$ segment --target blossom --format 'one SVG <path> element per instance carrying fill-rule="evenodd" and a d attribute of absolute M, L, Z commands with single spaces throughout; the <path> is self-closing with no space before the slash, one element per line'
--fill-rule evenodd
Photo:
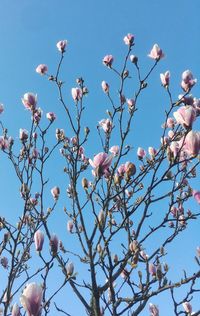
<path fill-rule="evenodd" d="M 71 262 L 67 264 L 66 268 L 67 276 L 69 277 L 73 275 L 74 269 L 74 264 Z"/>
<path fill-rule="evenodd" d="M 65 49 L 67 44 L 67 40 L 62 40 L 60 41 L 56 44 L 57 48 L 61 53 L 65 52 Z"/>
<path fill-rule="evenodd" d="M 20 316 L 20 311 L 19 307 L 17 303 L 15 303 L 12 307 L 12 311 L 11 316 Z"/>
<path fill-rule="evenodd" d="M 157 306 L 151 303 L 149 305 L 149 310 L 151 314 L 149 315 L 152 316 L 159 316 L 159 310 Z"/>
<path fill-rule="evenodd" d="M 103 129 L 105 133 L 110 133 L 112 130 L 112 122 L 108 119 L 103 119 L 99 122 L 99 126 Z"/>
<path fill-rule="evenodd" d="M 106 55 L 103 59 L 103 64 L 108 67 L 111 68 L 112 64 L 114 59 L 112 55 Z"/>
<path fill-rule="evenodd" d="M 50 239 L 50 243 L 48 244 L 50 244 L 50 248 L 53 256 L 55 256 L 57 254 L 58 248 L 58 237 L 54 234 L 53 234 Z"/>
<path fill-rule="evenodd" d="M 6 137 L 5 139 L 5 136 L 0 136 L 0 149 L 3 150 L 8 149 L 10 145 L 9 141 Z"/>
<path fill-rule="evenodd" d="M 133 109 L 135 106 L 135 100 L 133 99 L 126 99 L 127 104 L 130 109 Z"/>
<path fill-rule="evenodd" d="M 170 73 L 171 72 L 167 71 L 163 74 L 163 73 L 160 74 L 161 84 L 164 86 L 162 87 L 166 87 L 169 86 L 170 74 Z"/>
<path fill-rule="evenodd" d="M 182 106 L 175 112 L 173 114 L 178 124 L 180 124 L 185 127 L 191 127 L 196 118 L 196 111 L 194 107 L 190 106 Z"/>
<path fill-rule="evenodd" d="M 174 128 L 175 124 L 175 122 L 173 118 L 171 117 L 170 116 L 167 120 L 166 125 L 167 128 Z"/>
<path fill-rule="evenodd" d="M 51 112 L 49 112 L 46 114 L 46 118 L 51 122 L 53 122 L 56 118 L 56 117 L 55 113 Z"/>
<path fill-rule="evenodd" d="M 28 316 L 39 316 L 41 310 L 41 306 L 42 300 L 43 291 L 42 287 L 38 285 L 35 283 L 31 283 L 27 285 L 22 294 L 20 298 L 20 301 L 22 305 L 28 314 Z"/>
<path fill-rule="evenodd" d="M 34 239 L 36 251 L 41 251 L 43 247 L 44 239 L 44 234 L 41 230 L 37 230 L 34 235 Z"/>
<path fill-rule="evenodd" d="M 125 44 L 131 46 L 133 45 L 134 41 L 134 36 L 132 34 L 128 33 L 123 39 Z"/>
<path fill-rule="evenodd" d="M 95 155 L 93 160 L 89 159 L 89 162 L 91 166 L 95 169 L 94 172 L 94 173 L 96 176 L 100 176 L 107 173 L 108 169 L 111 164 L 112 160 L 113 157 L 108 155 L 107 153 L 102 152 L 96 155 Z"/>
<path fill-rule="evenodd" d="M 196 84 L 197 80 L 198 79 L 194 79 L 192 72 L 189 70 L 187 70 L 182 73 L 182 77 L 181 86 L 184 91 L 187 92 Z"/>
<path fill-rule="evenodd" d="M 194 198 L 197 202 L 199 205 L 200 203 L 200 191 L 193 190 L 192 193 L 192 194 Z"/>
<path fill-rule="evenodd" d="M 28 138 L 28 131 L 25 129 L 20 128 L 19 133 L 19 138 L 22 142 L 26 142 Z"/>
<path fill-rule="evenodd" d="M 156 268 L 154 264 L 152 263 L 150 263 L 149 266 L 149 273 L 153 276 L 157 275 L 156 274 Z"/>
<path fill-rule="evenodd" d="M 119 153 L 119 146 L 117 145 L 113 146 L 109 149 L 109 153 L 110 151 L 112 153 L 114 157 L 118 155 Z"/>
<path fill-rule="evenodd" d="M 192 130 L 186 135 L 185 140 L 184 148 L 191 157 L 194 157 L 198 155 L 200 151 L 200 132 L 194 131 Z"/>
<path fill-rule="evenodd" d="M 184 309 L 186 313 L 190 313 L 191 315 L 192 311 L 192 307 L 190 303 L 189 302 L 185 302 L 182 304 Z"/>
<path fill-rule="evenodd" d="M 73 229 L 74 226 L 73 221 L 68 221 L 67 224 L 67 228 L 68 232 L 72 233 Z"/>
<path fill-rule="evenodd" d="M 59 187 L 55 186 L 55 187 L 51 189 L 51 193 L 54 199 L 54 200 L 58 200 L 60 194 L 60 190 Z"/>
<path fill-rule="evenodd" d="M 146 155 L 146 152 L 143 148 L 139 147 L 138 146 L 137 155 L 139 159 L 143 159 Z"/>
<path fill-rule="evenodd" d="M 37 103 L 37 95 L 34 94 L 30 92 L 26 92 L 28 93 L 25 93 L 22 99 L 22 102 L 26 109 L 30 110 L 31 111 L 35 110 Z"/>
<path fill-rule="evenodd" d="M 105 93 L 109 93 L 109 86 L 107 82 L 103 81 L 102 81 L 101 85 L 103 90 Z"/>
<path fill-rule="evenodd" d="M 148 54 L 149 57 L 157 61 L 159 61 L 162 57 L 163 59 L 164 55 L 161 48 L 157 45 L 159 44 L 154 44 L 154 45 L 151 51 L 150 50 L 150 54 Z"/>
<path fill-rule="evenodd" d="M 41 75 L 43 75 L 47 73 L 48 69 L 47 65 L 43 64 L 41 64 L 36 67 L 36 72 Z"/>
<path fill-rule="evenodd" d="M 130 55 L 130 61 L 135 64 L 137 64 L 138 60 L 138 57 L 134 55 Z"/>
<path fill-rule="evenodd" d="M 157 153 L 157 150 L 155 148 L 151 147 L 149 147 L 148 150 L 149 155 L 153 158 L 154 158 Z"/>
<path fill-rule="evenodd" d="M 82 93 L 81 89 L 76 87 L 77 88 L 72 88 L 71 91 L 72 96 L 73 100 L 77 102 L 78 101 L 82 98 Z"/>

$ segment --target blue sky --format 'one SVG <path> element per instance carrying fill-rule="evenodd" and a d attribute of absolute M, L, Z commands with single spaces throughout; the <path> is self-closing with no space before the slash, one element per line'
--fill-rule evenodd
<path fill-rule="evenodd" d="M 119 65 L 125 55 L 127 47 L 123 44 L 123 38 L 128 32 L 135 34 L 135 43 L 134 54 L 138 55 L 143 74 L 154 63 L 147 56 L 154 43 L 158 43 L 163 50 L 166 56 L 159 64 L 149 81 L 149 87 L 139 102 L 140 110 L 135 121 L 133 138 L 135 151 L 139 145 L 144 147 L 160 145 L 159 135 L 164 117 L 164 110 L 168 103 L 164 89 L 160 85 L 159 74 L 167 70 L 171 72 L 172 91 L 175 99 L 181 92 L 180 85 L 181 73 L 189 68 L 200 81 L 200 61 L 199 57 L 200 45 L 199 39 L 200 21 L 199 17 L 200 5 L 199 0 L 170 0 L 166 1 L 146 0 L 137 1 L 133 0 L 103 0 L 99 1 L 91 0 L 31 0 L 0 0 L 0 101 L 6 106 L 2 119 L 10 134 L 17 140 L 19 127 L 28 128 L 30 123 L 30 118 L 21 103 L 21 98 L 28 90 L 38 94 L 38 102 L 44 112 L 55 111 L 58 117 L 55 127 L 63 127 L 68 132 L 57 97 L 57 94 L 51 83 L 35 73 L 36 66 L 41 63 L 48 64 L 49 72 L 54 74 L 59 57 L 56 47 L 57 40 L 65 39 L 69 42 L 62 71 L 62 76 L 65 83 L 66 98 L 68 103 L 73 104 L 70 93 L 71 87 L 75 86 L 75 79 L 80 76 L 84 78 L 90 92 L 87 101 L 88 114 L 84 121 L 91 126 L 94 131 L 91 137 L 91 143 L 93 147 L 88 149 L 88 155 L 92 155 L 99 150 L 96 139 L 95 127 L 100 119 L 104 118 L 108 104 L 105 96 L 101 90 L 101 80 L 113 81 L 113 76 L 102 64 L 102 58 L 107 54 L 112 54 L 115 59 L 115 65 Z M 0 153 L 0 171 L 3 180 L 0 184 L 0 188 L 4 195 L 0 209 L 3 214 L 9 213 L 10 219 L 20 206 L 18 190 L 20 185 L 14 179 L 14 173 Z M 50 165 L 48 172 L 51 187 L 57 180 L 55 174 L 60 174 L 63 168 L 61 159 Z M 188 250 L 188 256 L 193 256 L 195 245 L 189 247 L 191 240 L 186 237 L 182 242 Z M 195 224 L 191 239 L 197 239 L 197 224 Z M 181 267 L 181 261 L 186 260 L 184 253 L 176 259 Z M 193 89 L 193 94 L 199 97 L 199 84 Z M 55 220 L 56 225 L 52 227 L 56 232 L 60 214 Z M 60 183 L 64 183 L 64 176 L 58 176 Z M 164 308 L 161 314 L 165 316 L 169 315 Z M 154 301 L 161 307 L 164 306 L 163 302 L 158 302 Z M 199 130 L 199 122 L 194 127 Z M 117 89 L 113 87 L 113 95 Z M 81 310 L 76 310 L 72 315 Z M 63 211 L 58 210 L 59 214 Z"/>

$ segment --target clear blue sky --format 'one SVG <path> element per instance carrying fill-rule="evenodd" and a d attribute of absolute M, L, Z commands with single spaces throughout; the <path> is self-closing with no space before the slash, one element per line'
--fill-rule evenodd
<path fill-rule="evenodd" d="M 161 130 L 167 100 L 164 89 L 160 87 L 159 74 L 167 70 L 171 71 L 172 90 L 175 97 L 182 92 L 179 86 L 182 71 L 187 69 L 191 70 L 200 82 L 200 21 L 199 17 L 200 7 L 200 0 L 170 0 L 166 1 L 154 0 L 107 0 L 5 0 L 0 2 L 0 100 L 5 106 L 5 112 L 2 118 L 10 132 L 17 140 L 19 127 L 28 128 L 30 121 L 29 116 L 21 104 L 21 98 L 25 92 L 30 91 L 38 94 L 39 104 L 45 113 L 49 111 L 55 111 L 59 117 L 55 127 L 64 127 L 67 132 L 57 98 L 56 90 L 51 87 L 51 83 L 45 80 L 35 73 L 35 67 L 42 62 L 49 66 L 49 73 L 54 73 L 59 56 L 56 47 L 57 40 L 67 39 L 69 43 L 62 72 L 63 79 L 66 83 L 66 94 L 67 102 L 73 104 L 70 93 L 71 87 L 75 86 L 75 79 L 80 76 L 84 78 L 90 92 L 87 100 L 89 109 L 87 119 L 93 129 L 100 119 L 104 118 L 108 105 L 100 85 L 102 80 L 112 80 L 112 76 L 102 64 L 102 58 L 107 54 L 113 54 L 117 65 L 125 54 L 126 48 L 123 42 L 123 37 L 129 32 L 134 34 L 136 44 L 134 53 L 140 57 L 141 67 L 144 72 L 151 66 L 152 62 L 147 56 L 154 43 L 158 43 L 163 50 L 166 56 L 159 64 L 150 81 L 148 90 L 142 99 L 140 113 L 135 123 L 134 146 L 159 146 L 158 136 Z M 18 200 L 19 183 L 13 179 L 14 175 L 0 153 L 0 171 L 2 180 L 0 184 L 0 189 L 4 196 L 0 208 L 0 213 L 7 214 L 12 218 L 14 212 L 20 212 L 17 208 L 21 206 Z M 54 170 L 49 169 L 50 185 L 56 185 L 55 169 L 59 175 L 62 170 L 62 161 L 58 160 Z M 66 293 L 66 304 L 70 304 L 70 312 L 75 316 L 81 310 L 71 304 L 71 294 Z M 188 256 L 193 257 L 196 244 L 188 248 L 191 241 L 188 237 L 184 239 L 184 247 L 188 249 Z M 161 316 L 170 316 L 164 307 L 165 303 L 157 300 L 152 300 L 161 307 Z M 190 239 L 197 239 L 197 246 L 200 242 L 197 237 L 197 223 Z M 176 259 L 180 264 L 183 260 L 187 261 L 184 252 Z M 194 89 L 193 94 L 199 97 L 199 83 Z M 63 211 L 58 210 L 60 215 L 55 219 L 55 224 L 59 225 L 59 217 Z M 91 143 L 96 143 L 96 137 L 94 133 Z M 89 150 L 88 155 L 93 155 L 95 151 Z M 54 226 L 55 233 L 58 226 Z M 95 147 L 96 153 L 99 147 Z M 61 176 L 58 180 L 63 181 Z M 196 125 L 196 130 L 200 127 Z M 63 191 L 63 199 L 65 195 Z"/>

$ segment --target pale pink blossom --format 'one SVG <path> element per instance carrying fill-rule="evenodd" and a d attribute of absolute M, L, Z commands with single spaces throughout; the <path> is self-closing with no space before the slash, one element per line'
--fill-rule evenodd
<path fill-rule="evenodd" d="M 157 153 L 157 150 L 156 149 L 152 147 L 148 147 L 148 152 L 151 157 L 154 158 Z"/>
<path fill-rule="evenodd" d="M 56 116 L 54 112 L 49 112 L 46 114 L 46 118 L 51 122 L 53 122 L 56 118 Z"/>
<path fill-rule="evenodd" d="M 109 86 L 107 82 L 103 81 L 102 81 L 101 85 L 103 90 L 105 93 L 109 93 Z"/>
<path fill-rule="evenodd" d="M 198 155 L 200 151 L 200 132 L 195 131 L 191 130 L 186 136 L 185 139 L 185 143 L 184 148 L 188 154 L 192 157 L 194 157 Z"/>
<path fill-rule="evenodd" d="M 58 238 L 56 234 L 52 234 L 51 238 L 50 239 L 50 243 L 49 241 L 51 251 L 53 256 L 55 256 L 57 254 L 59 241 L 58 242 Z"/>
<path fill-rule="evenodd" d="M 36 251 L 40 251 L 38 252 L 42 251 L 44 240 L 44 234 L 41 230 L 37 230 L 34 235 L 34 239 Z"/>
<path fill-rule="evenodd" d="M 194 198 L 197 202 L 199 205 L 200 203 L 200 191 L 194 190 L 193 189 L 192 194 Z"/>
<path fill-rule="evenodd" d="M 100 226 L 104 224 L 105 220 L 105 218 L 104 211 L 101 209 L 98 215 L 98 223 Z"/>
<path fill-rule="evenodd" d="M 162 72 L 160 75 L 161 85 L 162 83 L 163 87 L 168 87 L 169 85 L 170 77 L 170 73 L 171 72 L 167 71 L 163 74 Z"/>
<path fill-rule="evenodd" d="M 159 316 L 159 311 L 158 306 L 155 305 L 151 303 L 149 305 L 150 316 Z"/>
<path fill-rule="evenodd" d="M 71 220 L 67 222 L 67 231 L 71 233 L 73 232 L 73 226 L 74 228 L 73 220 L 72 222 Z"/>
<path fill-rule="evenodd" d="M 125 164 L 121 164 L 118 168 L 117 171 L 118 175 L 121 177 L 123 177 L 126 171 Z"/>
<path fill-rule="evenodd" d="M 103 59 L 103 64 L 108 67 L 111 68 L 112 64 L 114 60 L 113 56 L 111 55 L 106 55 Z"/>
<path fill-rule="evenodd" d="M 165 127 L 169 128 L 172 128 L 173 129 L 175 125 L 175 120 L 171 117 L 170 116 L 167 120 L 166 124 L 168 125 Z"/>
<path fill-rule="evenodd" d="M 135 107 L 135 100 L 133 99 L 126 99 L 126 101 L 128 105 L 128 107 L 132 109 L 133 108 Z"/>
<path fill-rule="evenodd" d="M 1 115 L 4 111 L 4 107 L 3 104 L 0 104 L 0 113 Z"/>
<path fill-rule="evenodd" d="M 41 75 L 43 75 L 47 73 L 48 69 L 47 65 L 43 64 L 41 64 L 36 67 L 36 72 Z"/>
<path fill-rule="evenodd" d="M 131 252 L 135 252 L 138 248 L 138 244 L 137 240 L 133 240 L 131 243 L 130 241 L 129 248 Z"/>
<path fill-rule="evenodd" d="M 37 103 L 37 95 L 32 94 L 34 93 L 29 92 L 27 93 L 25 93 L 22 99 L 22 102 L 26 109 L 27 109 L 31 111 L 35 110 Z"/>
<path fill-rule="evenodd" d="M 110 133 L 112 130 L 112 122 L 108 119 L 103 119 L 99 122 L 99 126 L 103 129 L 105 133 Z"/>
<path fill-rule="evenodd" d="M 60 41 L 56 44 L 57 48 L 61 53 L 65 52 L 65 49 L 67 45 L 67 40 L 62 40 Z"/>
<path fill-rule="evenodd" d="M 173 130 L 169 130 L 168 132 L 168 136 L 171 140 L 175 135 L 175 134 Z"/>
<path fill-rule="evenodd" d="M 20 316 L 20 309 L 17 303 L 15 303 L 12 307 L 12 309 L 11 316 Z"/>
<path fill-rule="evenodd" d="M 9 141 L 6 137 L 5 139 L 5 136 L 0 136 L 0 148 L 1 150 L 5 150 L 9 148 L 10 146 Z"/>
<path fill-rule="evenodd" d="M 182 77 L 181 86 L 184 91 L 187 92 L 196 84 L 197 80 L 198 79 L 194 79 L 192 72 L 189 70 L 187 70 L 182 73 Z"/>
<path fill-rule="evenodd" d="M 196 118 L 196 111 L 194 107 L 190 106 L 182 106 L 175 112 L 173 114 L 178 124 L 180 124 L 184 127 L 191 127 Z"/>
<path fill-rule="evenodd" d="M 156 268 L 154 264 L 153 263 L 149 263 L 149 269 L 148 269 L 150 274 L 153 276 L 157 275 L 156 274 Z"/>
<path fill-rule="evenodd" d="M 28 138 L 28 131 L 25 129 L 20 128 L 19 133 L 19 138 L 22 142 L 26 142 Z"/>
<path fill-rule="evenodd" d="M 143 159 L 146 155 L 146 152 L 143 148 L 139 147 L 138 146 L 137 155 L 139 159 Z"/>
<path fill-rule="evenodd" d="M 69 277 L 73 275 L 74 269 L 74 265 L 71 261 L 70 263 L 68 263 L 66 267 L 67 277 Z"/>
<path fill-rule="evenodd" d="M 129 33 L 123 38 L 125 44 L 131 46 L 133 45 L 134 41 L 134 35 L 133 35 Z"/>
<path fill-rule="evenodd" d="M 109 149 L 109 153 L 110 151 L 112 153 L 114 157 L 118 156 L 119 152 L 119 146 L 117 145 L 113 146 Z"/>
<path fill-rule="evenodd" d="M 90 166 L 91 165 L 94 169 L 94 171 L 96 176 L 100 176 L 107 173 L 108 172 L 108 168 L 110 167 L 112 160 L 113 157 L 108 155 L 107 153 L 102 152 L 96 155 L 95 155 L 93 160 L 89 159 Z"/>
<path fill-rule="evenodd" d="M 149 254 L 148 256 L 144 250 L 142 250 L 140 251 L 140 255 L 144 260 L 148 260 L 149 256 Z"/>
<path fill-rule="evenodd" d="M 180 94 L 178 97 L 179 100 L 186 105 L 193 105 L 194 99 L 192 95 L 191 94 L 189 95 Z"/>
<path fill-rule="evenodd" d="M 42 287 L 38 285 L 35 283 L 31 283 L 26 286 L 26 287 L 23 291 L 23 292 L 20 298 L 20 301 L 23 307 L 26 311 L 28 315 L 29 316 L 38 316 L 40 315 L 42 299 L 43 291 Z"/>
<path fill-rule="evenodd" d="M 81 89 L 76 87 L 77 88 L 72 88 L 71 91 L 72 97 L 75 102 L 79 101 L 82 97 L 82 93 Z"/>
<path fill-rule="evenodd" d="M 148 56 L 153 59 L 157 61 L 159 61 L 162 57 L 163 59 L 164 55 L 161 48 L 157 45 L 159 44 L 154 44 L 154 45 Z"/>
<path fill-rule="evenodd" d="M 33 113 L 32 120 L 34 121 L 35 125 L 39 125 L 37 124 L 39 123 L 42 116 L 43 111 L 42 110 L 40 107 L 36 109 Z"/>
<path fill-rule="evenodd" d="M 182 304 L 184 309 L 186 313 L 190 313 L 191 315 L 192 311 L 192 306 L 189 302 L 185 302 Z"/>
<path fill-rule="evenodd" d="M 58 200 L 60 194 L 60 190 L 59 187 L 56 186 L 51 189 L 51 193 L 54 199 L 54 200 Z"/>
<path fill-rule="evenodd" d="M 138 57 L 134 55 L 130 55 L 130 61 L 135 64 L 137 65 L 138 59 Z"/>
<path fill-rule="evenodd" d="M 196 115 L 200 116 L 200 99 L 194 98 L 193 101 L 193 105 L 196 111 Z"/>

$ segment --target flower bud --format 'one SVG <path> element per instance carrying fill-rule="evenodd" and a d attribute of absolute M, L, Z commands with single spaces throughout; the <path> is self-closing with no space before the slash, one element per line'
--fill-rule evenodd
<path fill-rule="evenodd" d="M 60 191 L 59 187 L 55 186 L 55 187 L 51 189 L 51 193 L 55 201 L 57 201 L 59 197 L 60 193 Z"/>
<path fill-rule="evenodd" d="M 50 239 L 50 249 L 52 253 L 53 256 L 56 256 L 58 249 L 58 237 L 54 234 L 53 234 Z"/>
<path fill-rule="evenodd" d="M 67 44 L 67 40 L 63 40 L 59 41 L 56 45 L 58 50 L 62 53 L 66 52 L 65 51 L 66 46 Z"/>
<path fill-rule="evenodd" d="M 47 73 L 48 69 L 46 65 L 45 64 L 41 64 L 37 66 L 36 71 L 38 74 L 43 75 Z"/>
<path fill-rule="evenodd" d="M 44 239 L 44 235 L 42 231 L 38 230 L 37 230 L 34 235 L 34 239 L 36 251 L 41 251 L 43 247 Z"/>
<path fill-rule="evenodd" d="M 74 271 L 74 265 L 71 261 L 70 263 L 68 263 L 66 268 L 67 276 L 68 278 L 72 276 Z"/>

